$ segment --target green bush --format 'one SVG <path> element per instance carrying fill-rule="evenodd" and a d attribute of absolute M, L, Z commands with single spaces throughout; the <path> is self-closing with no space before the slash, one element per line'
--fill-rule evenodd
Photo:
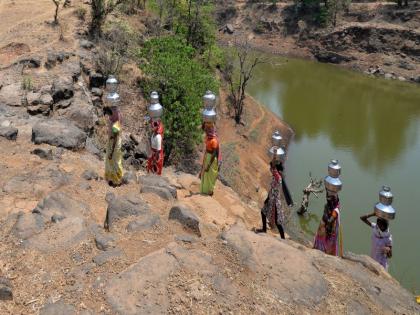
<path fill-rule="evenodd" d="M 196 53 L 195 49 L 186 44 L 185 40 L 177 36 L 170 36 L 151 39 L 146 42 L 144 46 L 138 53 L 138 58 L 145 61 L 140 66 L 147 78 L 141 80 L 140 85 L 145 95 L 149 95 L 154 90 L 158 91 L 161 97 L 161 102 L 164 107 L 164 114 L 163 119 L 165 127 L 165 152 L 167 160 L 176 164 L 182 157 L 187 156 L 195 150 L 196 146 L 201 140 L 201 120 L 202 98 L 206 90 L 218 91 L 218 83 L 214 78 L 214 74 L 195 58 Z"/>

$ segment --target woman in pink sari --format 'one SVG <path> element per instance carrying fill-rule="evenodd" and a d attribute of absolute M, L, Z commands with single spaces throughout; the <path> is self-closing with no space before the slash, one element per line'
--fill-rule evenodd
<path fill-rule="evenodd" d="M 320 250 L 330 255 L 337 256 L 340 254 L 342 257 L 342 249 L 340 235 L 340 205 L 338 195 L 331 193 L 327 191 L 327 202 L 325 206 L 324 213 L 319 226 L 314 240 L 314 244 L 313 248 Z"/>

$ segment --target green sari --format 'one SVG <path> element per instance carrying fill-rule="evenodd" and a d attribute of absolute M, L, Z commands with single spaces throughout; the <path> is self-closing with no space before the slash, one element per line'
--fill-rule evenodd
<path fill-rule="evenodd" d="M 215 185 L 218 175 L 218 161 L 217 157 L 213 159 L 213 161 L 208 171 L 207 172 L 205 171 L 209 164 L 212 158 L 212 154 L 207 152 L 206 152 L 204 160 L 203 169 L 203 171 L 201 177 L 201 181 L 200 190 L 201 194 L 212 195 L 214 190 Z"/>

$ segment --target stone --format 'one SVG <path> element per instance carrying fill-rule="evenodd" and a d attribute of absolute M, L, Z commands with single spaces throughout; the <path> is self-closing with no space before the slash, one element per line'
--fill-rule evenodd
<path fill-rule="evenodd" d="M 94 107 L 90 105 L 88 101 L 84 99 L 80 93 L 76 93 L 73 100 L 71 106 L 63 110 L 58 113 L 60 118 L 65 118 L 71 121 L 78 127 L 86 132 L 90 132 L 93 128 L 98 120 Z"/>
<path fill-rule="evenodd" d="M 234 33 L 234 28 L 232 24 L 226 24 L 224 31 L 225 33 L 232 34 Z"/>
<path fill-rule="evenodd" d="M 28 92 L 26 96 L 26 104 L 28 113 L 32 115 L 42 114 L 46 116 L 48 115 L 52 107 L 53 103 L 53 99 L 51 95 L 47 93 L 35 92 Z"/>
<path fill-rule="evenodd" d="M 77 82 L 81 74 L 81 69 L 80 62 L 74 61 L 68 61 L 70 62 L 66 62 L 62 67 L 62 72 L 66 74 L 72 78 L 73 82 Z"/>
<path fill-rule="evenodd" d="M 124 254 L 124 253 L 121 249 L 117 248 L 114 248 L 107 251 L 102 252 L 93 258 L 93 262 L 97 264 L 99 266 L 101 266 L 110 261 L 117 258 L 121 258 Z"/>
<path fill-rule="evenodd" d="M 173 196 L 168 189 L 162 187 L 150 186 L 142 186 L 141 190 L 139 191 L 142 193 L 149 193 L 154 194 L 165 200 L 169 201 L 173 200 Z"/>
<path fill-rule="evenodd" d="M 58 302 L 52 304 L 48 304 L 46 305 L 40 310 L 39 315 L 76 315 L 78 314 L 76 308 L 72 305 L 66 304 L 62 301 L 58 301 Z"/>
<path fill-rule="evenodd" d="M 39 68 L 41 65 L 42 61 L 41 57 L 37 56 L 28 56 L 30 57 L 24 56 L 26 57 L 23 57 L 14 63 L 15 65 L 19 64 L 23 65 L 22 64 L 29 68 Z"/>
<path fill-rule="evenodd" d="M 169 215 L 169 220 L 175 220 L 182 224 L 185 228 L 192 231 L 199 236 L 201 236 L 200 227 L 200 220 L 186 205 L 180 204 L 178 204 L 171 208 Z"/>
<path fill-rule="evenodd" d="M 54 81 L 52 88 L 52 97 L 55 103 L 65 99 L 69 99 L 73 97 L 74 93 L 73 80 L 71 77 L 61 77 Z"/>
<path fill-rule="evenodd" d="M 88 230 L 84 219 L 79 217 L 66 217 L 66 218 L 52 225 L 40 233 L 28 238 L 23 244 L 30 249 L 35 249 L 42 252 L 47 253 L 63 250 L 69 250 L 70 248 L 88 240 Z"/>
<path fill-rule="evenodd" d="M 84 148 L 87 134 L 80 129 L 72 123 L 68 121 L 64 120 L 49 119 L 49 120 L 40 121 L 33 126 L 32 131 L 32 141 L 36 144 L 46 143 L 55 146 L 73 150 L 78 150 Z"/>
<path fill-rule="evenodd" d="M 7 279 L 3 277 L 1 277 L 0 280 L 0 300 L 3 301 L 9 300 L 13 300 L 13 294 L 10 281 Z"/>
<path fill-rule="evenodd" d="M 31 150 L 31 154 L 37 155 L 38 156 L 42 159 L 51 160 L 53 160 L 53 154 L 51 149 L 50 149 L 37 148 L 32 151 Z"/>
<path fill-rule="evenodd" d="M 314 50 L 313 53 L 316 59 L 321 62 L 328 63 L 339 64 L 344 62 L 348 62 L 352 60 L 352 58 L 350 57 L 333 52 L 325 50 Z"/>
<path fill-rule="evenodd" d="M 95 46 L 94 45 L 91 41 L 83 39 L 83 40 L 80 41 L 80 47 L 84 48 L 85 49 L 91 49 Z"/>
<path fill-rule="evenodd" d="M 57 223 L 65 219 L 66 217 L 64 215 L 60 214 L 54 214 L 51 218 L 51 222 L 56 223 Z"/>
<path fill-rule="evenodd" d="M 8 127 L 0 127 L 0 137 L 3 137 L 7 139 L 8 140 L 16 140 L 18 135 L 18 129 L 14 127 L 10 126 Z"/>
<path fill-rule="evenodd" d="M 85 149 L 92 154 L 96 156 L 100 159 L 102 159 L 103 153 L 98 148 L 94 142 L 95 141 L 91 138 L 87 138 L 86 143 Z"/>
<path fill-rule="evenodd" d="M 95 237 L 95 242 L 96 246 L 99 250 L 106 251 L 110 249 L 115 247 L 115 240 L 116 240 L 115 236 L 107 234 L 108 235 L 103 235 L 105 234 L 98 233 Z"/>
<path fill-rule="evenodd" d="M 105 79 L 103 75 L 99 73 L 93 72 L 91 72 L 89 76 L 89 80 L 90 88 L 98 88 L 102 87 L 105 83 Z"/>
<path fill-rule="evenodd" d="M 159 224 L 160 224 L 160 219 L 158 215 L 152 214 L 142 214 L 144 215 L 139 215 L 139 218 L 129 223 L 126 228 L 128 232 L 134 232 L 145 231 L 150 229 Z"/>
<path fill-rule="evenodd" d="M 68 108 L 72 103 L 72 100 L 70 99 L 66 100 L 62 100 L 54 104 L 54 107 L 56 110 Z"/>
<path fill-rule="evenodd" d="M 0 88 L 0 104 L 6 105 L 9 106 L 21 106 L 22 104 L 23 91 L 21 87 L 21 84 L 17 83 L 7 85 Z"/>
<path fill-rule="evenodd" d="M 122 180 L 123 184 L 137 184 L 138 182 L 136 173 L 132 171 L 128 171 L 124 173 Z"/>
<path fill-rule="evenodd" d="M 98 180 L 99 178 L 99 176 L 96 171 L 92 170 L 86 170 L 82 173 L 82 177 L 87 180 Z"/>
<path fill-rule="evenodd" d="M 398 78 L 399 81 L 403 82 L 407 81 L 406 80 L 404 77 L 400 76 Z"/>
<path fill-rule="evenodd" d="M 410 70 L 414 70 L 417 68 L 412 64 L 411 64 L 404 60 L 401 60 L 399 63 L 398 67 L 399 67 L 403 69 Z"/>
<path fill-rule="evenodd" d="M 385 73 L 384 77 L 386 78 L 384 79 L 392 79 L 393 77 L 394 76 L 390 73 Z"/>
<path fill-rule="evenodd" d="M 36 234 L 40 233 L 44 229 L 45 225 L 44 226 L 44 221 L 41 215 L 29 213 L 19 212 L 18 217 L 14 226 L 12 230 L 12 234 L 19 239 L 25 240 L 31 237 Z"/>
<path fill-rule="evenodd" d="M 173 198 L 177 199 L 177 190 L 175 187 L 170 184 L 168 179 L 164 177 L 156 175 L 144 175 L 139 178 L 139 182 L 141 183 L 142 187 L 142 188 L 147 186 L 150 187 L 157 187 L 162 188 L 166 190 L 171 194 Z"/>
<path fill-rule="evenodd" d="M 197 238 L 193 236 L 189 235 L 176 235 L 175 238 L 175 240 L 180 242 L 187 243 L 193 243 L 197 242 Z"/>
<path fill-rule="evenodd" d="M 130 216 L 136 216 L 150 213 L 150 209 L 146 202 L 142 200 L 134 195 L 118 196 L 118 197 L 107 195 L 106 199 L 108 203 L 107 214 L 108 222 L 108 227 L 111 228 L 113 223 L 122 218 Z"/>
<path fill-rule="evenodd" d="M 56 191 L 49 194 L 42 200 L 38 204 L 32 212 L 39 214 L 44 218 L 45 223 L 49 222 L 54 215 L 58 215 L 66 218 L 75 217 L 82 217 L 90 212 L 89 206 L 83 203 L 72 198 L 65 193 Z"/>
<path fill-rule="evenodd" d="M 99 97 L 102 97 L 103 93 L 103 90 L 99 88 L 94 87 L 91 91 L 92 95 Z"/>

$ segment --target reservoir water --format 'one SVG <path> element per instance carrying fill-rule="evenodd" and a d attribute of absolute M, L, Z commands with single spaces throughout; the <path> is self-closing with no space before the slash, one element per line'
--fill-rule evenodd
<path fill-rule="evenodd" d="M 289 147 L 286 166 L 287 182 L 297 204 L 295 210 L 299 207 L 303 189 L 309 182 L 309 173 L 319 179 L 326 175 L 328 162 L 333 158 L 339 159 L 342 169 L 343 190 L 340 194 L 344 246 L 344 250 L 362 254 L 370 254 L 371 230 L 358 218 L 363 214 L 372 212 L 374 204 L 378 201 L 378 193 L 382 185 L 390 186 L 394 195 L 394 207 L 397 211 L 396 220 L 389 222 L 393 238 L 393 256 L 390 262 L 390 273 L 399 280 L 402 285 L 412 292 L 420 295 L 420 87 L 417 85 L 368 77 L 330 65 L 300 60 L 295 60 L 270 56 L 270 62 L 257 66 L 254 79 L 248 87 L 248 93 L 275 113 L 293 128 L 295 135 Z M 305 218 L 294 216 L 308 236 L 312 238 L 318 226 L 325 199 L 323 193 L 318 200 L 313 194 L 310 198 L 310 215 Z"/>

